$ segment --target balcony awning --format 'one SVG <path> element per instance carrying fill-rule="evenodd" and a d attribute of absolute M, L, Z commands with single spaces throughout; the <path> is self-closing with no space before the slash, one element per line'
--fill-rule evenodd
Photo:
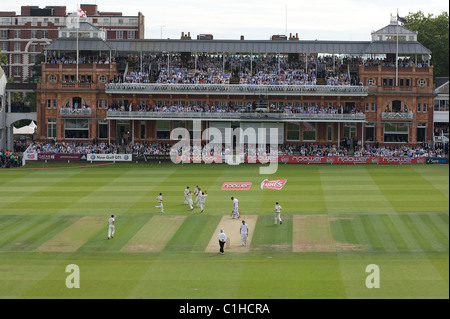
<path fill-rule="evenodd" d="M 78 47 L 79 51 L 115 51 L 116 49 L 104 40 L 97 38 L 78 38 Z M 77 43 L 76 38 L 59 38 L 52 41 L 49 45 L 44 48 L 44 50 L 49 51 L 77 51 Z"/>
<path fill-rule="evenodd" d="M 364 54 L 396 54 L 397 50 L 397 45 L 396 41 L 374 41 L 369 44 L 363 51 Z M 428 55 L 432 52 L 426 48 L 421 44 L 419 42 L 399 41 L 398 46 L 398 53 L 402 55 L 409 55 L 413 54 L 424 55 Z"/>

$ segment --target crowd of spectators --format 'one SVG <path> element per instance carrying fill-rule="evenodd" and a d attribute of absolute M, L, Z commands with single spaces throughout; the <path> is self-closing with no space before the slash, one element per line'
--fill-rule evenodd
<path fill-rule="evenodd" d="M 143 104 L 135 106 L 131 105 L 120 105 L 115 103 L 111 104 L 108 108 L 109 111 L 125 111 L 175 113 L 185 112 L 208 113 L 245 113 L 257 111 L 254 105 L 250 102 L 239 106 L 235 104 L 219 105 L 155 105 L 156 104 L 150 105 Z M 300 114 L 364 114 L 362 111 L 357 109 L 356 106 L 335 106 L 320 106 L 315 104 L 301 105 L 286 105 L 282 107 L 271 104 L 263 110 L 266 112 L 277 113 L 284 113 L 291 114 L 295 113 Z"/>
<path fill-rule="evenodd" d="M 93 153 L 98 154 L 114 154 L 119 153 L 119 146 L 115 144 L 103 143 L 95 142 L 97 141 L 84 143 L 78 142 L 56 142 L 52 141 L 50 142 L 36 142 L 32 144 L 27 148 L 26 153 L 34 153 L 32 152 L 40 153 L 50 153 L 73 154 L 89 154 Z"/>
<path fill-rule="evenodd" d="M 383 59 L 376 58 L 374 59 L 370 59 L 362 60 L 361 61 L 362 64 L 367 67 L 371 67 L 380 65 L 384 67 L 396 67 L 396 63 L 395 60 L 385 58 Z M 429 67 L 429 63 L 430 62 L 421 60 L 417 61 L 414 61 L 413 59 L 405 57 L 406 58 L 400 58 L 397 60 L 398 66 L 399 68 L 416 66 L 418 68 L 422 68 Z"/>
<path fill-rule="evenodd" d="M 382 146 L 382 147 L 366 144 L 364 147 L 360 146 L 355 148 L 354 153 L 355 156 L 392 156 L 396 157 L 400 156 L 411 157 L 441 157 L 446 156 L 443 148 L 439 146 L 430 146 L 426 145 L 411 147 L 404 146 L 396 147 L 392 147 Z"/>
<path fill-rule="evenodd" d="M 90 64 L 94 63 L 101 64 L 110 64 L 110 60 L 109 56 L 91 56 L 81 55 L 78 57 L 78 63 L 80 64 Z M 67 64 L 76 64 L 77 62 L 77 61 L 76 57 L 72 56 L 47 56 L 47 63 L 50 64 L 60 64 L 58 63 Z M 114 59 L 115 58 L 111 58 L 113 63 Z"/>
<path fill-rule="evenodd" d="M 257 55 L 252 57 L 248 55 L 230 55 L 226 56 L 216 55 L 202 55 L 186 57 L 179 55 L 150 54 L 142 56 L 142 61 L 136 56 L 130 55 L 120 61 L 128 65 L 124 73 L 114 78 L 113 83 L 153 83 L 212 84 L 230 84 L 232 78 L 237 78 L 239 84 L 256 85 L 318 85 L 317 77 L 325 78 L 325 85 L 362 85 L 358 77 L 350 74 L 348 64 L 356 65 L 362 63 L 362 59 L 358 57 L 346 57 L 318 56 L 310 55 L 291 62 L 286 55 Z"/>
<path fill-rule="evenodd" d="M 350 152 L 351 146 L 345 145 L 338 146 L 334 145 L 298 144 L 286 144 L 278 145 L 278 150 L 271 149 L 269 144 L 266 148 L 260 149 L 244 144 L 243 148 L 245 155 L 290 155 L 313 156 L 345 156 L 349 155 L 360 156 L 405 156 L 414 157 L 423 156 L 436 157 L 445 156 L 444 149 L 439 147 L 425 145 L 412 147 L 406 146 L 392 146 L 392 147 L 367 144 L 363 146 L 357 145 Z M 96 143 L 58 142 L 49 142 L 41 143 L 37 142 L 29 146 L 26 152 L 49 153 L 80 154 L 96 153 L 101 154 L 119 153 L 120 145 L 95 142 Z M 126 145 L 125 153 L 137 155 L 171 155 L 173 143 L 168 142 L 131 142 Z M 210 155 L 228 155 L 234 153 L 224 144 L 210 148 Z M 192 145 L 187 147 L 188 154 L 201 154 L 206 144 L 202 144 L 201 148 L 196 148 Z M 185 149 L 179 148 L 175 152 L 180 155 L 187 149 Z"/>
<path fill-rule="evenodd" d="M 18 152 L 16 152 L 6 151 L 0 150 L 0 168 L 5 168 L 18 167 L 22 165 L 22 158 Z"/>

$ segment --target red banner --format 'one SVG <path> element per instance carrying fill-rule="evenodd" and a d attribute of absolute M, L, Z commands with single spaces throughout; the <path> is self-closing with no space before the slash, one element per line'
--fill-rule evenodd
<path fill-rule="evenodd" d="M 285 163 L 312 164 L 426 164 L 426 157 L 404 157 L 382 156 L 280 156 L 278 161 Z"/>
<path fill-rule="evenodd" d="M 265 179 L 261 184 L 261 189 L 267 188 L 268 189 L 272 189 L 281 190 L 286 183 L 287 181 L 287 179 L 277 180 L 270 180 Z"/>
<path fill-rule="evenodd" d="M 251 187 L 252 183 L 250 182 L 244 183 L 246 182 L 227 182 L 229 183 L 224 183 L 221 188 L 221 190 L 249 190 Z"/>

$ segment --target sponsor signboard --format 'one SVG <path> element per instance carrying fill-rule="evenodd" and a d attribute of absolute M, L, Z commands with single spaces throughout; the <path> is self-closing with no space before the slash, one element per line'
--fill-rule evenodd
<path fill-rule="evenodd" d="M 382 156 L 280 156 L 279 161 L 283 163 L 310 164 L 426 164 L 426 157 L 404 157 Z"/>
<path fill-rule="evenodd" d="M 36 152 L 32 152 L 32 153 L 25 152 L 24 154 L 23 152 L 23 156 L 24 160 L 28 161 L 31 160 L 37 160 L 38 157 Z"/>
<path fill-rule="evenodd" d="M 271 180 L 265 179 L 261 184 L 261 189 L 265 189 L 264 188 L 268 189 L 272 189 L 281 190 L 286 183 L 287 181 L 287 179 L 275 180 Z"/>
<path fill-rule="evenodd" d="M 246 182 L 248 183 L 242 182 L 227 182 L 222 185 L 221 190 L 248 190 L 251 188 L 252 184 L 251 182 Z"/>
<path fill-rule="evenodd" d="M 58 161 L 80 161 L 81 159 L 81 155 L 79 154 L 74 154 L 56 153 L 37 153 L 37 160 Z"/>
<path fill-rule="evenodd" d="M 110 161 L 117 162 L 115 161 L 127 162 L 131 162 L 132 160 L 132 154 L 87 154 L 87 161 Z"/>
<path fill-rule="evenodd" d="M 177 155 L 176 158 L 176 162 L 179 163 L 222 163 L 222 156 L 220 155 L 194 155 L 190 154 L 192 155 Z"/>

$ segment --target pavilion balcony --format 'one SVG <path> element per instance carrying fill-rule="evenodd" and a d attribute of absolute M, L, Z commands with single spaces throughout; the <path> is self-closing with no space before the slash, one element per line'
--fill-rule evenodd
<path fill-rule="evenodd" d="M 227 84 L 169 84 L 147 83 L 108 83 L 105 88 L 106 94 L 190 94 L 229 95 L 251 95 L 255 94 L 274 95 L 285 95 L 324 96 L 367 96 L 369 92 L 368 87 L 362 86 L 338 86 L 316 85 L 261 85 Z"/>

